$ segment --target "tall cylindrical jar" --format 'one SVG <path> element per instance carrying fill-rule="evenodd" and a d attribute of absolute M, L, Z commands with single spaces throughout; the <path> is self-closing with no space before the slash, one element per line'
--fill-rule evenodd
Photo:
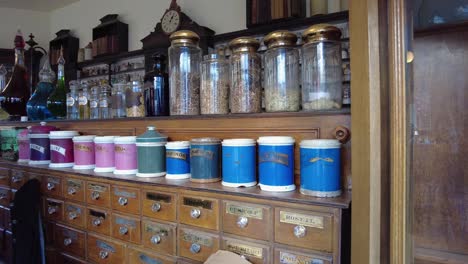
<path fill-rule="evenodd" d="M 230 105 L 232 113 L 256 113 L 261 112 L 261 62 L 261 58 L 257 51 L 260 45 L 259 41 L 254 38 L 248 37 L 241 37 L 235 39 L 228 44 L 232 52 L 230 59 L 231 80 L 230 91 Z"/>
<path fill-rule="evenodd" d="M 264 76 L 265 102 L 265 108 L 267 112 L 299 111 L 300 107 L 300 84 L 299 51 L 296 47 L 297 37 L 294 33 L 287 31 L 276 31 L 269 34 L 265 37 L 264 42 L 268 49 L 265 53 L 264 58 Z"/>
<path fill-rule="evenodd" d="M 198 115 L 200 112 L 200 76 L 201 50 L 198 45 L 199 40 L 199 36 L 194 32 L 186 30 L 182 30 L 174 33 L 170 36 L 171 44 L 169 51 L 169 67 L 170 101 L 170 115 Z"/>
<path fill-rule="evenodd" d="M 221 140 L 217 138 L 197 138 L 191 140 L 190 153 L 191 181 L 199 183 L 216 182 L 221 180 Z"/>
<path fill-rule="evenodd" d="M 302 48 L 302 108 L 307 111 L 314 110 L 319 110 L 340 109 L 342 106 L 342 80 L 343 76 L 342 71 L 341 46 L 340 40 L 341 34 L 340 29 L 334 26 L 326 24 L 318 24 L 308 28 L 303 34 L 303 38 L 304 44 Z"/>
<path fill-rule="evenodd" d="M 117 137 L 111 136 L 102 136 L 94 138 L 95 148 L 95 167 L 94 172 L 113 172 L 115 168 L 115 158 L 114 151 L 115 153 L 114 143 L 114 139 Z"/>
<path fill-rule="evenodd" d="M 115 119 L 116 118 L 126 117 L 126 84 L 124 83 L 117 83 L 113 85 L 112 92 L 112 115 Z"/>
<path fill-rule="evenodd" d="M 225 139 L 222 143 L 222 185 L 230 187 L 249 187 L 257 185 L 256 172 L 257 168 L 256 163 L 256 143 L 254 139 Z"/>
<path fill-rule="evenodd" d="M 136 176 L 141 177 L 160 177 L 166 175 L 166 165 L 165 161 L 166 157 L 166 153 L 165 146 L 167 141 L 167 137 L 161 134 L 156 131 L 154 126 L 148 126 L 146 132 L 136 138 L 137 153 L 138 163 L 138 171 Z"/>
<path fill-rule="evenodd" d="M 137 158 L 136 137 L 134 136 L 125 136 L 123 137 L 117 137 L 114 139 L 115 159 L 115 167 L 114 174 L 137 174 Z"/>
<path fill-rule="evenodd" d="M 28 129 L 30 142 L 30 157 L 29 164 L 33 165 L 46 164 L 50 164 L 50 145 L 49 132 L 57 130 L 56 127 L 46 125 L 46 122 L 41 122 L 39 126 L 33 126 Z"/>
<path fill-rule="evenodd" d="M 94 141 L 95 135 L 87 135 L 85 136 L 77 136 L 73 137 L 74 148 L 74 156 L 75 160 L 74 164 L 73 169 L 80 170 L 86 170 L 95 168 L 95 146 Z"/>
<path fill-rule="evenodd" d="M 80 134 L 76 131 L 51 131 L 49 135 L 50 141 L 50 148 L 51 162 L 48 167 L 55 168 L 73 167 L 74 163 L 73 138 L 75 136 Z"/>
<path fill-rule="evenodd" d="M 202 74 L 201 75 L 200 105 L 201 109 L 201 114 L 227 114 L 229 110 L 229 62 L 222 56 L 215 54 L 211 54 L 209 55 L 205 55 L 201 67 Z"/>
<path fill-rule="evenodd" d="M 28 129 L 24 129 L 17 135 L 18 149 L 18 153 L 19 157 L 18 158 L 18 162 L 20 163 L 25 162 L 23 163 L 29 162 L 30 152 L 29 138 L 28 133 Z"/>

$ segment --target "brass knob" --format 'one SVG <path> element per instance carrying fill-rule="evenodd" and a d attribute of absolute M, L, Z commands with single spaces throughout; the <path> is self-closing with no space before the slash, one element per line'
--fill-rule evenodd
<path fill-rule="evenodd" d="M 301 238 L 305 236 L 306 234 L 306 228 L 304 226 L 300 225 L 294 227 L 294 234 L 297 238 Z"/>
<path fill-rule="evenodd" d="M 193 254 L 196 254 L 200 252 L 201 250 L 201 246 L 199 244 L 193 243 L 192 245 L 191 243 L 190 250 Z"/>
<path fill-rule="evenodd" d="M 190 216 L 195 219 L 199 218 L 201 214 L 201 211 L 199 209 L 193 208 L 190 213 Z"/>
<path fill-rule="evenodd" d="M 94 190 L 91 194 L 92 201 L 93 200 L 98 200 L 100 196 L 99 192 L 95 191 Z"/>
<path fill-rule="evenodd" d="M 128 232 L 128 228 L 124 226 L 121 226 L 119 229 L 119 234 L 122 235 L 126 235 Z"/>
<path fill-rule="evenodd" d="M 97 226 L 96 227 L 101 225 L 102 221 L 100 218 L 95 218 L 92 222 L 93 226 Z"/>
<path fill-rule="evenodd" d="M 237 226 L 241 228 L 245 228 L 248 224 L 248 218 L 244 216 L 240 216 L 237 221 Z"/>
<path fill-rule="evenodd" d="M 99 253 L 99 257 L 102 259 L 106 259 L 108 257 L 109 253 L 106 251 L 100 251 Z"/>
<path fill-rule="evenodd" d="M 51 215 L 55 213 L 56 213 L 57 209 L 55 206 L 49 206 L 48 209 L 48 214 Z"/>
<path fill-rule="evenodd" d="M 78 216 L 76 212 L 69 212 L 68 216 L 69 220 L 73 220 L 77 218 Z"/>
<path fill-rule="evenodd" d="M 334 133 L 333 133 L 336 139 L 340 141 L 343 144 L 347 143 L 349 141 L 351 134 L 350 136 L 350 132 L 348 128 L 343 126 L 338 126 L 337 128 L 336 126 Z"/>
<path fill-rule="evenodd" d="M 124 197 L 119 197 L 118 201 L 119 205 L 123 206 L 127 205 L 128 201 L 128 199 Z"/>
<path fill-rule="evenodd" d="M 161 242 L 161 238 L 160 235 L 153 235 L 151 238 L 151 243 L 154 244 L 159 244 Z"/>
<path fill-rule="evenodd" d="M 153 203 L 151 209 L 153 212 L 159 212 L 161 209 L 161 204 L 159 203 Z"/>
<path fill-rule="evenodd" d="M 49 183 L 51 182 L 47 183 L 47 190 L 51 191 L 51 190 L 55 189 L 55 184 L 53 183 Z"/>
<path fill-rule="evenodd" d="M 70 195 L 74 195 L 76 193 L 76 189 L 73 187 L 69 187 L 68 190 L 68 194 Z"/>
<path fill-rule="evenodd" d="M 72 239 L 70 238 L 65 238 L 63 242 L 63 244 L 66 246 L 70 246 L 68 245 L 72 244 Z"/>

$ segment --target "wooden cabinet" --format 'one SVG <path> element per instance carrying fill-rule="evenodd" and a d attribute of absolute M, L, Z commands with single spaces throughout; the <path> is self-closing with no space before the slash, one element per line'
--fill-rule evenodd
<path fill-rule="evenodd" d="M 28 176 L 27 175 L 24 171 L 20 170 L 12 170 L 11 173 L 10 183 L 10 187 L 17 190 L 28 180 Z"/>
<path fill-rule="evenodd" d="M 76 256 L 85 256 L 86 236 L 85 232 L 62 225 L 56 225 L 54 231 L 54 243 L 57 248 L 63 252 L 69 253 Z"/>
<path fill-rule="evenodd" d="M 219 230 L 219 202 L 217 199 L 207 198 L 200 195 L 181 195 L 179 199 L 179 203 L 178 210 L 180 223 L 215 230 Z"/>
<path fill-rule="evenodd" d="M 212 233 L 204 232 L 194 229 L 183 227 L 179 228 L 178 242 L 179 256 L 202 262 L 206 260 L 209 256 L 217 251 L 220 247 L 220 241 L 219 237 L 216 233 Z"/>
<path fill-rule="evenodd" d="M 221 249 L 233 252 L 243 257 L 250 262 L 254 264 L 267 264 L 272 263 L 271 258 L 271 249 L 269 245 L 261 243 L 255 242 L 250 242 L 243 240 L 226 236 L 224 236 L 221 243 Z"/>
<path fill-rule="evenodd" d="M 61 197 L 62 195 L 62 179 L 59 177 L 45 176 L 41 182 L 41 192 L 46 195 L 49 196 Z"/>
<path fill-rule="evenodd" d="M 267 206 L 255 204 L 250 204 L 232 201 L 224 201 L 222 210 L 223 218 L 223 230 L 228 233 L 263 240 L 270 240 L 271 234 L 270 230 L 273 228 L 272 221 L 272 215 L 271 208 Z"/>
<path fill-rule="evenodd" d="M 112 230 L 112 237 L 134 243 L 139 244 L 141 240 L 141 223 L 140 219 L 135 217 L 113 213 L 112 216 L 112 224 L 111 222 Z"/>
<path fill-rule="evenodd" d="M 60 222 L 64 220 L 64 203 L 63 201 L 50 198 L 46 198 L 45 200 L 44 198 L 43 214 L 46 219 Z"/>
<path fill-rule="evenodd" d="M 177 262 L 175 258 L 166 256 L 159 254 L 154 254 L 153 252 L 145 250 L 141 248 L 133 247 L 129 247 L 127 253 L 128 251 L 128 259 L 127 263 L 146 263 L 150 264 L 154 263 L 161 264 L 176 264 Z"/>
<path fill-rule="evenodd" d="M 121 264 L 125 263 L 125 244 L 121 242 L 103 237 L 91 234 L 88 236 L 87 251 L 87 255 L 88 259 L 94 263 L 103 264 Z"/>
<path fill-rule="evenodd" d="M 177 201 L 175 193 L 157 191 L 149 190 L 143 190 L 142 203 L 142 214 L 145 216 L 161 220 L 172 221 L 176 221 L 177 213 Z"/>
<path fill-rule="evenodd" d="M 82 180 L 77 179 L 73 178 L 68 178 L 64 181 L 63 190 L 63 197 L 67 199 L 79 202 L 84 202 L 85 200 L 85 182 Z"/>
<path fill-rule="evenodd" d="M 68 224 L 82 228 L 86 228 L 86 209 L 84 206 L 77 204 L 66 202 L 64 205 L 64 221 Z"/>
<path fill-rule="evenodd" d="M 92 182 L 87 182 L 86 192 L 86 201 L 88 204 L 110 208 L 110 186 L 111 185 L 107 184 Z"/>
<path fill-rule="evenodd" d="M 127 213 L 134 214 L 140 214 L 140 190 L 136 188 L 122 187 L 117 185 L 112 187 L 111 200 L 112 208 L 115 210 Z"/>
<path fill-rule="evenodd" d="M 88 207 L 87 210 L 87 222 L 86 226 L 88 230 L 94 232 L 110 236 L 111 232 L 111 214 L 109 210 L 104 209 L 100 209 L 92 207 Z"/>
<path fill-rule="evenodd" d="M 146 247 L 156 252 L 162 253 L 170 255 L 176 255 L 176 251 L 177 231 L 176 224 L 172 223 L 165 223 L 155 222 L 147 220 L 143 220 L 142 225 L 142 244 Z"/>

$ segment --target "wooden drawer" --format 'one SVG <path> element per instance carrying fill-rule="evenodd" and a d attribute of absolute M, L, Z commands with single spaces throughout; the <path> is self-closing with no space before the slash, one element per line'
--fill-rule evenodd
<path fill-rule="evenodd" d="M 55 225 L 54 223 L 49 221 L 45 221 L 44 224 L 44 229 L 45 239 L 46 245 L 53 245 L 54 243 L 54 233 Z"/>
<path fill-rule="evenodd" d="M 45 256 L 46 264 L 57 264 L 57 257 L 58 253 L 56 252 L 55 248 L 46 248 L 45 251 Z"/>
<path fill-rule="evenodd" d="M 197 261 L 186 259 L 179 258 L 177 262 L 177 264 L 203 264 L 203 262 Z"/>
<path fill-rule="evenodd" d="M 142 223 L 142 244 L 146 247 L 151 249 L 157 252 L 164 253 L 170 255 L 176 255 L 176 224 L 169 224 L 154 222 L 145 219 Z"/>
<path fill-rule="evenodd" d="M 179 217 L 180 223 L 215 230 L 219 230 L 219 205 L 217 199 L 206 198 L 198 196 L 182 195 L 179 200 Z"/>
<path fill-rule="evenodd" d="M 44 215 L 48 220 L 59 221 L 63 221 L 64 219 L 64 202 L 59 200 L 48 198 L 44 200 Z"/>
<path fill-rule="evenodd" d="M 275 241 L 279 243 L 321 251 L 332 252 L 333 244 L 333 215 L 324 213 L 306 211 L 292 210 L 284 208 L 275 208 Z"/>
<path fill-rule="evenodd" d="M 112 186 L 112 192 L 111 197 L 112 209 L 131 214 L 140 214 L 140 190 L 135 188 L 124 187 L 116 186 Z"/>
<path fill-rule="evenodd" d="M 64 253 L 58 253 L 56 257 L 56 263 L 59 264 L 86 264 L 86 262 L 80 258 L 74 257 Z M 82 257 L 84 257 L 83 255 Z"/>
<path fill-rule="evenodd" d="M 16 189 L 17 190 L 23 185 L 27 182 L 28 178 L 27 173 L 23 171 L 19 170 L 12 170 L 11 173 L 10 185 L 12 189 Z"/>
<path fill-rule="evenodd" d="M 89 204 L 110 208 L 110 185 L 101 183 L 87 182 L 86 195 L 86 202 Z"/>
<path fill-rule="evenodd" d="M 61 225 L 57 224 L 54 230 L 54 236 L 55 246 L 61 250 L 61 252 L 66 252 L 76 256 L 85 256 L 85 252 L 86 238 L 85 232 L 75 229 Z"/>
<path fill-rule="evenodd" d="M 111 214 L 109 210 L 93 208 L 88 208 L 87 211 L 87 227 L 88 231 L 93 231 L 102 234 L 110 236 L 111 232 Z"/>
<path fill-rule="evenodd" d="M 113 213 L 112 216 L 112 237 L 139 244 L 141 240 L 141 223 L 140 219 L 135 217 L 125 216 Z"/>
<path fill-rule="evenodd" d="M 61 178 L 59 177 L 45 176 L 41 182 L 41 190 L 42 194 L 49 196 L 53 196 L 60 197 L 62 196 L 62 191 Z"/>
<path fill-rule="evenodd" d="M 4 168 L 0 168 L 0 186 L 10 187 L 10 178 L 9 169 Z"/>
<path fill-rule="evenodd" d="M 301 264 L 305 263 L 318 264 L 332 264 L 332 259 L 333 259 L 331 255 L 323 254 L 319 254 L 311 252 L 306 252 L 306 253 L 288 249 L 284 248 L 276 248 L 274 254 L 274 264 Z"/>
<path fill-rule="evenodd" d="M 83 180 L 68 178 L 64 181 L 63 192 L 63 196 L 67 199 L 80 202 L 84 202 L 85 200 L 85 183 Z"/>
<path fill-rule="evenodd" d="M 255 243 L 247 242 L 244 240 L 237 239 L 230 237 L 222 237 L 222 243 L 221 248 L 224 250 L 233 252 L 243 257 L 250 262 L 254 264 L 271 264 L 271 251 L 269 246 L 259 243 Z"/>
<path fill-rule="evenodd" d="M 176 194 L 172 193 L 162 193 L 154 191 L 147 190 L 143 190 L 142 209 L 142 214 L 145 216 L 161 220 L 172 221 L 176 221 L 176 217 L 177 213 L 176 206 L 177 202 L 176 198 Z"/>
<path fill-rule="evenodd" d="M 88 234 L 87 253 L 88 259 L 94 263 L 99 263 L 114 264 L 125 263 L 125 248 L 124 244 L 115 240 L 111 239 L 107 239 L 93 234 Z"/>
<path fill-rule="evenodd" d="M 219 238 L 217 234 L 213 234 L 183 227 L 179 228 L 178 237 L 178 242 L 179 256 L 187 258 L 194 260 L 203 262 L 212 254 L 219 250 Z"/>
<path fill-rule="evenodd" d="M 64 217 L 64 221 L 69 224 L 75 226 L 83 228 L 87 227 L 86 226 L 86 210 L 84 206 L 76 204 L 66 202 L 64 208 L 65 213 Z"/>
<path fill-rule="evenodd" d="M 5 187 L 0 187 L 0 205 L 6 207 L 10 208 L 10 204 L 12 200 L 12 194 L 10 189 Z"/>
<path fill-rule="evenodd" d="M 136 264 L 176 264 L 176 262 L 175 258 L 169 257 L 164 256 L 160 254 L 155 255 L 148 251 L 140 248 L 134 247 L 130 247 L 128 250 L 128 258 L 127 263 Z"/>
<path fill-rule="evenodd" d="M 251 204 L 229 201 L 224 201 L 223 204 L 223 220 L 222 220 L 224 232 L 230 233 L 251 238 L 265 240 L 270 240 L 272 231 L 272 225 L 271 208 L 263 205 Z"/>

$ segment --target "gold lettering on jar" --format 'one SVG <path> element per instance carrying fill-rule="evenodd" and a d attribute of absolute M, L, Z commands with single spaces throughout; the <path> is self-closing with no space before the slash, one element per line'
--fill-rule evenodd
<path fill-rule="evenodd" d="M 293 213 L 284 211 L 280 211 L 280 222 L 285 223 L 293 224 L 297 225 L 301 225 L 310 227 L 323 229 L 324 227 L 324 218 L 320 216 L 317 216 L 301 214 Z"/>
<path fill-rule="evenodd" d="M 260 155 L 259 160 L 260 163 L 265 162 L 269 162 L 281 164 L 287 166 L 289 166 L 289 155 L 287 154 L 276 152 L 264 152 Z"/>
<path fill-rule="evenodd" d="M 212 160 L 214 157 L 214 153 L 213 151 L 197 148 L 192 148 L 190 151 L 191 158 L 192 157 L 201 157 L 206 158 Z"/>
<path fill-rule="evenodd" d="M 236 204 L 226 203 L 226 213 L 235 215 L 239 216 L 243 216 L 262 220 L 263 218 L 263 209 L 261 208 L 250 207 L 238 205 Z"/>
<path fill-rule="evenodd" d="M 90 152 L 92 151 L 90 146 L 88 146 L 83 144 L 75 143 L 74 145 L 74 149 L 85 152 Z"/>
<path fill-rule="evenodd" d="M 116 145 L 115 148 L 115 152 L 120 153 L 127 151 L 126 150 L 126 148 L 125 147 Z"/>
<path fill-rule="evenodd" d="M 169 151 L 166 151 L 166 157 L 171 158 L 185 160 L 187 160 L 187 156 L 186 153 L 185 153 L 178 151 L 170 150 L 172 151 L 167 150 Z"/>
<path fill-rule="evenodd" d="M 226 249 L 229 251 L 236 253 L 240 255 L 249 256 L 261 259 L 263 258 L 263 249 L 261 248 L 246 245 L 235 243 L 230 241 L 226 241 Z"/>

